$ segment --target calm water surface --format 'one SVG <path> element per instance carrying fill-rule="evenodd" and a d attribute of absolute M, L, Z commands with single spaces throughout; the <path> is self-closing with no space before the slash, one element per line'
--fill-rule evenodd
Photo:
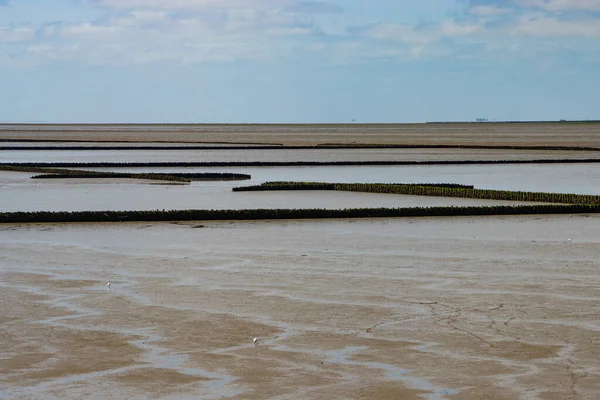
<path fill-rule="evenodd" d="M 97 170 L 143 172 L 233 172 L 250 174 L 253 180 L 237 182 L 194 182 L 189 185 L 160 185 L 156 182 L 139 180 L 31 180 L 32 173 L 0 172 L 0 211 L 62 210 L 123 210 L 146 209 L 307 208 L 401 207 L 447 205 L 471 205 L 482 204 L 480 200 L 445 199 L 408 196 L 323 192 L 288 192 L 234 193 L 230 190 L 236 186 L 258 184 L 268 181 L 306 181 L 384 183 L 456 183 L 473 185 L 477 188 L 591 194 L 600 194 L 600 169 L 597 163 L 581 164 L 446 165 L 442 166 L 363 166 L 207 168 L 109 168 Z M 395 157 L 416 156 L 415 150 L 374 150 L 330 151 L 310 150 L 305 152 L 267 151 L 149 151 L 96 151 L 68 152 L 62 151 L 0 152 L 0 162 L 51 161 L 212 161 L 205 154 L 238 160 L 259 159 L 269 156 L 273 161 L 290 159 L 285 156 L 293 154 L 293 159 L 306 159 L 324 157 L 331 160 L 344 159 L 391 159 Z M 439 158 L 438 150 L 426 151 Z"/>
<path fill-rule="evenodd" d="M 256 184 L 268 181 L 294 181 L 362 183 L 456 183 L 473 185 L 479 188 L 488 189 L 593 194 L 600 194 L 600 164 L 514 164 L 512 165 L 456 165 L 434 166 L 386 166 L 300 167 L 258 167 L 236 168 L 164 168 L 104 169 L 102 170 L 140 172 L 144 171 L 159 172 L 177 171 L 182 172 L 236 172 L 250 174 L 253 180 L 240 183 L 240 185 Z"/>
<path fill-rule="evenodd" d="M 316 162 L 335 161 L 410 161 L 421 160 L 425 161 L 446 160 L 502 160 L 596 158 L 600 158 L 600 152 L 530 151 L 512 151 L 508 154 L 506 150 L 438 149 L 319 149 L 258 150 L 254 149 L 234 150 L 80 150 L 76 151 L 60 150 L 8 150 L 0 151 L 0 162 L 153 162 L 157 161 L 170 162 L 229 162 L 238 161 L 242 162 L 261 161 L 274 162 L 297 161 L 312 161 Z M 3 147 L 8 144 L 0 143 Z M 115 145 L 110 142 L 106 145 Z"/>

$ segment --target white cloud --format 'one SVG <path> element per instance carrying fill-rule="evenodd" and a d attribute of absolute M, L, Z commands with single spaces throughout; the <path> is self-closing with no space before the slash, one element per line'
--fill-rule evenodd
<path fill-rule="evenodd" d="M 448 19 L 423 26 L 404 24 L 381 23 L 362 29 L 356 29 L 356 36 L 385 43 L 404 54 L 408 52 L 415 57 L 430 56 L 437 56 L 465 57 L 470 52 L 484 58 L 493 53 L 530 58 L 532 54 L 541 53 L 546 54 L 562 50 L 568 50 L 582 53 L 587 46 L 600 51 L 600 19 L 590 17 L 569 15 L 569 19 L 540 11 L 536 13 L 522 14 L 511 16 L 493 9 L 480 9 L 467 18 L 460 21 Z M 599 43 L 595 45 L 591 40 Z"/>
<path fill-rule="evenodd" d="M 150 24 L 159 24 L 165 21 L 168 17 L 168 13 L 164 11 L 144 10 L 133 10 L 123 17 L 117 18 L 113 18 L 111 22 L 116 25 L 127 27 L 135 27 L 144 26 Z"/>
<path fill-rule="evenodd" d="M 593 11 L 600 11 L 600 0 L 517 0 L 517 3 L 522 6 L 535 7 L 550 11 L 584 10 Z"/>
<path fill-rule="evenodd" d="M 202 10 L 211 9 L 234 10 L 244 9 L 257 10 L 271 10 L 295 6 L 299 2 L 295 0 L 86 0 L 86 4 L 113 9 L 139 9 L 171 10 Z"/>
<path fill-rule="evenodd" d="M 369 38 L 380 40 L 400 42 L 410 44 L 414 44 L 425 45 L 431 42 L 433 39 L 429 32 L 419 32 L 412 25 L 406 24 L 381 23 L 366 29 L 363 31 L 362 35 Z"/>
<path fill-rule="evenodd" d="M 378 24 L 364 31 L 363 35 L 370 38 L 400 42 L 408 44 L 421 45 L 426 45 L 440 40 L 444 38 L 470 36 L 482 31 L 482 26 L 478 23 L 459 24 L 453 20 L 446 20 L 437 24 L 423 28 L 418 28 L 412 25 L 402 24 L 387 24 L 389 23 Z"/>
<path fill-rule="evenodd" d="M 470 7 L 457 19 L 444 19 L 420 25 L 390 21 L 360 26 L 346 30 L 349 19 L 358 16 L 330 15 L 341 10 L 326 1 L 278 0 L 79 0 L 84 4 L 96 7 L 96 12 L 104 15 L 95 20 L 83 20 L 77 23 L 58 23 L 41 28 L 37 33 L 32 29 L 0 28 L 0 43 L 9 43 L 16 48 L 18 43 L 30 41 L 24 56 L 33 62 L 41 62 L 45 59 L 114 64 L 167 62 L 172 63 L 195 63 L 230 60 L 260 60 L 279 59 L 303 53 L 318 53 L 347 60 L 362 58 L 388 58 L 407 59 L 429 57 L 462 57 L 478 48 L 480 58 L 487 53 L 517 52 L 524 47 L 519 44 L 527 40 L 527 51 L 537 51 L 534 42 L 553 42 L 543 49 L 577 48 L 588 39 L 600 39 L 600 20 L 578 13 L 554 14 L 562 9 L 600 9 L 600 0 L 507 0 L 495 6 L 488 2 Z M 333 35 L 324 34 L 319 22 L 331 17 L 344 21 Z M 517 3 L 529 7 L 516 12 Z"/>
<path fill-rule="evenodd" d="M 32 29 L 26 28 L 4 28 L 0 27 L 0 43 L 14 43 L 28 41 L 34 39 L 35 33 Z"/>
<path fill-rule="evenodd" d="M 304 3 L 296 0 L 153 0 L 87 0 L 96 5 L 110 8 L 110 17 L 92 26 L 132 28 L 130 30 L 164 32 L 166 36 L 173 34 L 179 38 L 183 37 L 198 38 L 198 34 L 206 35 L 223 36 L 236 33 L 244 36 L 277 35 L 306 35 L 318 31 L 313 12 L 318 9 L 328 13 L 327 4 L 318 2 Z M 190 12 L 182 12 L 182 10 L 193 10 Z"/>
<path fill-rule="evenodd" d="M 495 6 L 480 5 L 469 8 L 469 14 L 480 16 L 494 16 L 508 14 L 512 12 L 512 10 L 508 8 L 502 8 Z"/>
<path fill-rule="evenodd" d="M 116 26 L 112 26 L 94 25 L 88 22 L 80 24 L 63 26 L 58 30 L 60 35 L 65 38 L 86 39 L 96 39 L 103 40 L 116 39 L 120 37 L 123 30 L 123 28 Z M 47 31 L 48 33 L 53 31 Z"/>
<path fill-rule="evenodd" d="M 483 31 L 483 26 L 479 23 L 474 23 L 460 24 L 452 20 L 444 20 L 439 26 L 438 30 L 440 37 L 450 37 L 471 36 Z"/>
<path fill-rule="evenodd" d="M 314 17 L 315 12 L 332 12 L 336 10 L 321 2 L 300 2 L 296 0 L 232 0 L 227 2 L 211 0 L 172 0 L 168 1 L 154 0 L 143 1 L 133 0 L 87 0 L 88 4 L 108 8 L 105 16 L 101 20 L 69 24 L 52 24 L 40 30 L 38 42 L 28 51 L 28 55 L 56 59 L 60 56 L 71 60 L 88 61 L 94 63 L 117 63 L 165 61 L 179 63 L 248 59 L 269 59 L 281 55 L 289 55 L 294 47 L 301 48 L 302 43 L 297 43 L 296 39 L 319 33 L 319 29 Z"/>
<path fill-rule="evenodd" d="M 600 39 L 600 21 L 592 19 L 583 19 L 570 21 L 547 17 L 529 17 L 525 16 L 517 20 L 513 28 L 510 29 L 510 33 L 514 36 L 530 36 L 550 38 L 570 37 L 587 38 L 595 38 Z"/>

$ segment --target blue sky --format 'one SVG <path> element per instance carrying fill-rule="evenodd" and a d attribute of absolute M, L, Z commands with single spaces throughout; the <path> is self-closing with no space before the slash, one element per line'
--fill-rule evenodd
<path fill-rule="evenodd" d="M 391 122 L 470 121 L 480 117 L 496 120 L 600 119 L 600 0 L 180 0 L 0 0 L 0 121 L 97 122 L 341 122 Z"/>

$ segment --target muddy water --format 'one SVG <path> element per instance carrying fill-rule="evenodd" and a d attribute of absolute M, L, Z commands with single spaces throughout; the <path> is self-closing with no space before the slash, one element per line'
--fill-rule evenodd
<path fill-rule="evenodd" d="M 600 151 L 543 151 L 444 149 L 371 149 L 265 150 L 248 149 L 243 150 L 81 150 L 77 151 L 55 150 L 10 150 L 0 151 L 0 162 L 51 162 L 55 161 L 68 162 L 151 162 L 159 159 L 164 162 L 251 162 L 261 161 L 268 162 L 305 161 L 323 162 L 330 161 L 405 161 L 470 160 L 517 160 L 540 159 L 581 159 L 600 158 Z"/>
<path fill-rule="evenodd" d="M 0 398 L 26 398 L 305 399 L 337 398 L 342 399 L 513 399 L 595 399 L 600 391 L 598 363 L 600 295 L 597 256 L 600 243 L 600 224 L 597 216 L 558 217 L 464 218 L 236 223 L 7 225 L 0 228 Z"/>

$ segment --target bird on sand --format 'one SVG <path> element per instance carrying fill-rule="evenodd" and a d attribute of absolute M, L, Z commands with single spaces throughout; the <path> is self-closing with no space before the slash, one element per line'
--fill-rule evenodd
<path fill-rule="evenodd" d="M 105 285 L 107 286 L 107 290 L 110 290 L 111 282 L 109 282 Z"/>
<path fill-rule="evenodd" d="M 253 342 L 255 346 L 258 345 L 258 338 L 255 337 L 253 340 Z"/>

